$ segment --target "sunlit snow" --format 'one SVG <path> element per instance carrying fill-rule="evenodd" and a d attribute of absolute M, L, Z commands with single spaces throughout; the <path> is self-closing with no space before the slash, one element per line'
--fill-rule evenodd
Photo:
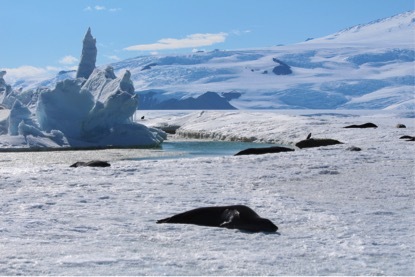
<path fill-rule="evenodd" d="M 255 137 L 263 141 L 295 142 L 305 138 L 310 131 L 314 137 L 339 139 L 346 144 L 290 152 L 255 156 L 229 156 L 130 160 L 134 157 L 145 156 L 142 152 L 112 150 L 85 152 L 53 152 L 46 154 L 2 153 L 0 161 L 1 242 L 0 271 L 6 275 L 127 275 L 325 275 L 329 274 L 350 275 L 411 275 L 415 273 L 414 262 L 415 233 L 414 210 L 414 143 L 398 139 L 403 135 L 413 135 L 415 131 L 414 120 L 406 114 L 379 112 L 335 112 L 301 111 L 286 113 L 244 111 L 240 112 L 146 113 L 145 124 L 158 125 L 170 122 L 184 126 L 187 134 L 196 133 L 203 129 L 206 137 L 219 138 Z M 197 207 L 242 204 L 252 207 L 261 216 L 271 219 L 279 228 L 277 234 L 257 233 L 253 234 L 227 229 L 178 224 L 158 225 L 156 220 Z M 111 168 L 69 168 L 73 161 L 105 158 L 111 162 Z M 354 123 L 359 124 L 369 121 L 378 125 L 378 129 L 346 129 L 341 127 Z M 346 150 L 351 146 L 361 147 L 362 151 L 356 152 Z M 397 123 L 407 125 L 405 129 L 396 128 Z"/>

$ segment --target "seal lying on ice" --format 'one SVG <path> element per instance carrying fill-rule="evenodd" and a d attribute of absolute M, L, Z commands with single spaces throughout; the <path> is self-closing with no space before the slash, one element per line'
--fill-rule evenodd
<path fill-rule="evenodd" d="M 157 221 L 157 223 L 170 223 L 191 224 L 214 227 L 222 227 L 232 229 L 238 229 L 251 232 L 276 232 L 279 228 L 268 219 L 262 218 L 249 207 L 242 205 L 234 205 L 230 206 L 203 207 L 195 209 L 174 215 L 174 216 L 163 219 Z"/>
<path fill-rule="evenodd" d="M 77 162 L 71 165 L 70 167 L 78 167 L 82 166 L 97 167 L 109 167 L 110 165 L 109 163 L 105 161 L 93 160 L 94 161 L 84 162 Z"/>
<path fill-rule="evenodd" d="M 358 125 L 352 125 L 346 126 L 343 128 L 377 128 L 378 126 L 373 123 L 369 123 L 371 122 L 367 123 L 366 123 Z"/>
<path fill-rule="evenodd" d="M 415 136 L 413 136 L 403 135 L 405 136 L 401 136 L 400 139 L 405 139 L 407 141 L 415 141 Z"/>
<path fill-rule="evenodd" d="M 300 141 L 294 145 L 301 149 L 304 148 L 308 148 L 326 146 L 339 144 L 343 144 L 343 143 L 337 140 L 331 139 L 317 139 L 311 138 L 304 140 Z"/>
<path fill-rule="evenodd" d="M 248 148 L 239 152 L 235 154 L 235 156 L 244 155 L 257 155 L 271 153 L 275 153 L 284 152 L 293 151 L 295 150 L 290 148 L 277 146 L 271 146 L 273 147 L 268 147 L 252 148 Z"/>

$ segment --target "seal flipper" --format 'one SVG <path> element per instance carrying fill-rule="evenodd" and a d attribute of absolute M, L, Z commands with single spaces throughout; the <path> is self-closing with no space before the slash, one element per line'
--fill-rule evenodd
<path fill-rule="evenodd" d="M 219 225 L 219 227 L 234 228 L 233 222 L 234 224 L 235 220 L 235 219 L 240 217 L 240 212 L 236 209 L 227 209 L 222 213 L 221 217 L 224 221 Z"/>
<path fill-rule="evenodd" d="M 168 220 L 171 218 L 164 218 L 166 219 L 157 220 L 156 222 L 157 224 L 164 223 L 168 223 Z"/>

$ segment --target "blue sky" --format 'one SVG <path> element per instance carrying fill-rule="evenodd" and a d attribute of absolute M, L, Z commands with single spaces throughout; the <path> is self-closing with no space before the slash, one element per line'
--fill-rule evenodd
<path fill-rule="evenodd" d="M 93 35 L 97 40 L 98 54 L 97 65 L 110 63 L 117 60 L 155 53 L 189 53 L 195 50 L 259 48 L 282 44 L 290 44 L 303 41 L 308 38 L 325 36 L 345 28 L 415 9 L 415 0 L 207 0 L 121 0 L 0 0 L 0 18 L 2 25 L 0 29 L 0 67 L 9 71 L 13 69 L 22 69 L 44 72 L 70 68 L 78 64 L 82 46 L 82 40 L 89 26 Z"/>

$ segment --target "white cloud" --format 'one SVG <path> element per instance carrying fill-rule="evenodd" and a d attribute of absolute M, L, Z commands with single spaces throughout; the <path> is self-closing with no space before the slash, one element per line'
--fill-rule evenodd
<path fill-rule="evenodd" d="M 108 58 L 108 59 L 116 61 L 120 61 L 121 59 L 121 58 L 115 55 L 106 55 L 104 56 Z"/>
<path fill-rule="evenodd" d="M 231 34 L 232 33 L 233 35 L 242 36 L 240 35 L 251 33 L 251 30 L 232 30 Z"/>
<path fill-rule="evenodd" d="M 85 11 L 101 11 L 116 12 L 121 11 L 121 8 L 108 8 L 104 6 L 97 5 L 93 7 L 89 6 L 85 7 L 84 10 Z"/>
<path fill-rule="evenodd" d="M 105 6 L 101 6 L 97 5 L 93 8 L 98 11 L 102 10 L 106 10 L 106 7 Z"/>
<path fill-rule="evenodd" d="M 133 51 L 151 51 L 172 49 L 191 48 L 195 48 L 203 46 L 209 46 L 218 43 L 224 42 L 228 34 L 223 32 L 215 34 L 208 33 L 202 34 L 193 34 L 189 35 L 182 39 L 168 38 L 161 39 L 157 42 L 152 44 L 147 44 L 135 45 L 124 48 L 124 50 Z"/>
<path fill-rule="evenodd" d="M 7 73 L 4 78 L 5 79 L 7 83 L 11 84 L 20 79 L 46 79 L 51 77 L 55 75 L 59 71 L 58 68 L 52 67 L 37 67 L 26 65 L 15 68 L 3 68 L 0 70 L 5 70 Z"/>
<path fill-rule="evenodd" d="M 78 62 L 78 59 L 76 57 L 69 55 L 68 55 L 64 57 L 59 60 L 59 63 L 62 64 L 66 65 L 70 65 L 74 64 Z"/>

